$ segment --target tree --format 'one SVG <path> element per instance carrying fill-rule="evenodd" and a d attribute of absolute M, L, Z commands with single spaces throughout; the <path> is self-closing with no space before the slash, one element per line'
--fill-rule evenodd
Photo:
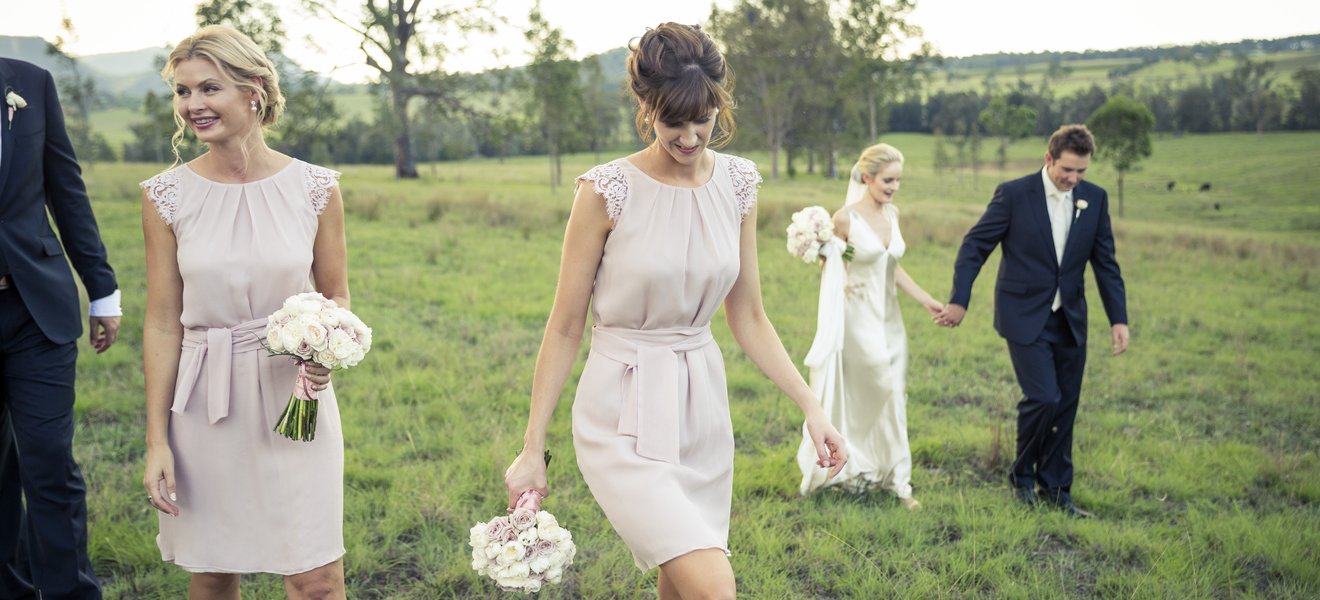
<path fill-rule="evenodd" d="M 599 55 L 582 60 L 579 67 L 583 72 L 582 91 L 580 102 L 581 111 L 585 117 L 580 124 L 579 130 L 587 149 L 595 153 L 595 162 L 599 164 L 601 151 L 618 129 L 622 121 L 621 112 L 625 98 L 618 86 L 610 83 L 605 77 Z"/>
<path fill-rule="evenodd" d="M 1177 131 L 1203 133 L 1219 129 L 1213 108 L 1214 100 L 1211 88 L 1203 84 L 1195 84 L 1178 90 L 1175 98 L 1173 110 Z"/>
<path fill-rule="evenodd" d="M 1146 106 L 1126 96 L 1113 96 L 1088 119 L 1088 126 L 1096 137 L 1098 159 L 1111 162 L 1118 173 L 1117 180 L 1119 204 L 1119 216 L 1123 216 L 1124 178 L 1127 172 L 1135 169 L 1137 164 L 1152 153 L 1150 133 L 1154 126 L 1154 117 Z"/>
<path fill-rule="evenodd" d="M 994 96 L 988 106 L 980 112 L 978 121 L 988 134 L 999 137 L 1000 143 L 997 153 L 998 165 L 1001 172 L 1006 169 L 1008 144 L 1014 140 L 1027 137 L 1031 132 L 1036 122 L 1037 114 L 1035 109 L 1027 106 L 1011 104 L 1005 96 Z"/>
<path fill-rule="evenodd" d="M 734 72 L 738 86 L 738 97 L 765 141 L 770 153 L 771 179 L 779 179 L 779 158 L 796 123 L 802 116 L 801 109 L 807 95 L 833 86 L 838 74 L 820 66 L 819 60 L 835 42 L 834 24 L 829 15 L 829 3 L 823 0 L 741 0 L 726 12 L 714 6 L 710 20 L 711 31 L 726 47 L 725 55 Z"/>
<path fill-rule="evenodd" d="M 53 55 L 64 68 L 58 79 L 59 91 L 66 120 L 66 128 L 70 141 L 82 163 L 90 168 L 97 159 L 114 160 L 114 154 L 104 136 L 92 129 L 89 115 L 100 103 L 95 81 L 83 73 L 79 61 L 63 49 L 78 39 L 71 19 L 65 16 L 61 22 L 61 33 L 56 36 L 55 42 L 47 45 L 46 51 L 48 55 Z"/>
<path fill-rule="evenodd" d="M 1292 76 L 1297 92 L 1296 96 L 1288 108 L 1288 113 L 1286 121 L 1289 128 L 1296 129 L 1320 129 L 1320 69 L 1313 67 L 1305 67 L 1294 72 Z"/>
<path fill-rule="evenodd" d="M 1232 121 L 1235 126 L 1245 129 L 1254 129 L 1258 134 L 1268 128 L 1272 128 L 1280 122 L 1284 106 L 1283 102 L 1277 91 L 1273 88 L 1274 78 L 1272 74 L 1273 63 L 1269 61 L 1255 63 L 1243 57 L 1227 79 L 1227 86 L 1231 99 L 1231 109 Z"/>
<path fill-rule="evenodd" d="M 845 73 L 846 93 L 860 93 L 865 105 L 868 142 L 878 140 L 881 106 L 891 103 L 901 94 L 917 91 L 916 76 L 934 53 L 929 43 L 922 43 L 918 52 L 900 61 L 897 51 L 904 43 L 921 37 L 921 29 L 905 20 L 916 7 L 916 0 L 895 0 L 888 4 L 881 0 L 851 0 L 839 25 L 839 44 L 848 65 Z"/>
<path fill-rule="evenodd" d="M 582 96 L 578 63 L 568 58 L 574 44 L 565 38 L 561 30 L 552 26 L 544 18 L 538 1 L 528 16 L 529 28 L 524 35 L 532 47 L 532 61 L 526 69 L 529 92 L 527 110 L 538 126 L 550 160 L 550 186 L 553 191 L 561 184 L 562 176 L 561 156 L 568 142 L 567 137 L 575 130 L 577 121 L 595 118 L 589 114 L 579 114 Z"/>
<path fill-rule="evenodd" d="M 174 118 L 173 95 L 167 92 L 158 94 L 148 91 L 144 96 L 141 111 L 145 119 L 129 126 L 134 138 L 123 146 L 123 159 L 127 161 L 163 164 L 173 160 L 174 154 L 171 145 L 171 137 L 177 127 Z M 195 154 L 189 141 L 185 139 L 180 148 L 180 155 L 190 157 Z"/>
<path fill-rule="evenodd" d="M 441 39 L 452 40 L 451 34 L 464 35 L 471 31 L 489 31 L 489 3 L 485 0 L 477 0 L 463 6 L 452 6 L 426 13 L 420 13 L 421 0 L 367 0 L 358 22 L 351 22 L 339 17 L 340 11 L 323 0 L 303 0 L 306 9 L 338 22 L 361 36 L 359 46 L 365 57 L 366 64 L 377 71 L 389 91 L 391 111 L 395 129 L 394 148 L 396 178 L 417 178 L 412 142 L 409 100 L 419 97 L 431 99 L 436 106 L 450 113 L 465 112 L 459 98 L 460 80 L 442 71 L 441 65 L 448 46 Z"/>

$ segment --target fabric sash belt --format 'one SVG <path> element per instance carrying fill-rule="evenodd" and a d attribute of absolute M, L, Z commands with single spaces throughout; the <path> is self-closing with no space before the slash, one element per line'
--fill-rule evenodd
<path fill-rule="evenodd" d="M 213 425 L 228 416 L 231 390 L 233 355 L 261 350 L 267 318 L 244 322 L 231 328 L 185 328 L 182 344 L 183 351 L 192 350 L 191 356 L 186 364 L 182 365 L 179 372 L 171 412 L 183 413 L 203 368 L 207 369 L 207 410 L 209 423 Z"/>
<path fill-rule="evenodd" d="M 684 380 L 704 385 L 706 366 L 700 355 L 693 352 L 715 343 L 708 326 L 699 327 L 641 330 L 597 326 L 593 327 L 591 351 L 626 365 L 618 433 L 637 437 L 636 450 L 640 456 L 673 464 L 679 464 L 681 408 L 687 403 L 689 389 Z M 697 372 L 697 378 L 684 377 L 680 371 L 680 353 L 690 373 Z"/>

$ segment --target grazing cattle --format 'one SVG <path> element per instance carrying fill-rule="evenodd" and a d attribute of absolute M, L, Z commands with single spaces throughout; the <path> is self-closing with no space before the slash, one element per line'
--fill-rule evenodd
<path fill-rule="evenodd" d="M 1211 191 L 1211 187 L 1212 187 L 1210 182 L 1203 182 L 1200 186 L 1198 190 L 1202 192 Z"/>
<path fill-rule="evenodd" d="M 1169 181 L 1166 185 L 1166 190 L 1169 191 L 1174 191 L 1176 185 L 1175 181 Z"/>
<path fill-rule="evenodd" d="M 1216 210 L 1217 211 L 1221 209 L 1221 206 L 1219 202 L 1215 202 L 1213 205 L 1214 210 Z"/>

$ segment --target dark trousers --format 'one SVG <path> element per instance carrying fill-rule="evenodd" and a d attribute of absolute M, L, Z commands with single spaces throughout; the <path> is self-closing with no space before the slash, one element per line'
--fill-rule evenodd
<path fill-rule="evenodd" d="M 36 598 L 47 599 L 101 599 L 99 584 L 92 570 L 87 549 L 85 483 L 72 454 L 74 391 L 77 343 L 54 344 L 43 335 L 14 289 L 0 290 L 0 600 Z"/>
<path fill-rule="evenodd" d="M 1017 454 L 1010 473 L 1013 484 L 1020 487 L 1042 487 L 1055 496 L 1070 492 L 1073 476 L 1071 453 L 1074 424 L 1082 382 L 1085 362 L 1085 346 L 1077 344 L 1070 331 L 1063 310 L 1051 314 L 1041 335 L 1035 342 L 1028 344 L 1007 343 L 1017 378 L 1024 395 L 1018 404 Z"/>

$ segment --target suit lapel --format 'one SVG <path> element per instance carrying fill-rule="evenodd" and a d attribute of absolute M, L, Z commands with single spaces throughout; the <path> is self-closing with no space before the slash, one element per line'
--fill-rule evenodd
<path fill-rule="evenodd" d="M 8 199 L 4 192 L 7 188 L 8 174 L 17 151 L 13 142 L 14 138 L 9 115 L 9 107 L 4 98 L 4 91 L 9 88 L 17 88 L 17 82 L 6 60 L 0 58 L 0 114 L 0 156 L 0 205 L 7 203 Z"/>
<path fill-rule="evenodd" d="M 1080 199 L 1085 199 L 1086 195 L 1084 191 L 1084 182 L 1080 182 L 1073 190 L 1073 206 L 1070 210 L 1069 215 L 1070 224 L 1065 238 L 1064 257 L 1068 256 L 1072 253 L 1073 240 L 1079 236 L 1073 234 L 1080 226 L 1087 211 L 1082 211 L 1078 212 L 1076 208 L 1076 202 Z"/>
<path fill-rule="evenodd" d="M 1045 191 L 1041 173 L 1038 171 L 1029 181 L 1028 203 L 1030 211 L 1036 218 L 1041 241 L 1047 246 L 1049 255 L 1055 258 L 1055 265 L 1059 264 L 1059 259 L 1054 244 L 1052 224 L 1050 219 Z"/>

